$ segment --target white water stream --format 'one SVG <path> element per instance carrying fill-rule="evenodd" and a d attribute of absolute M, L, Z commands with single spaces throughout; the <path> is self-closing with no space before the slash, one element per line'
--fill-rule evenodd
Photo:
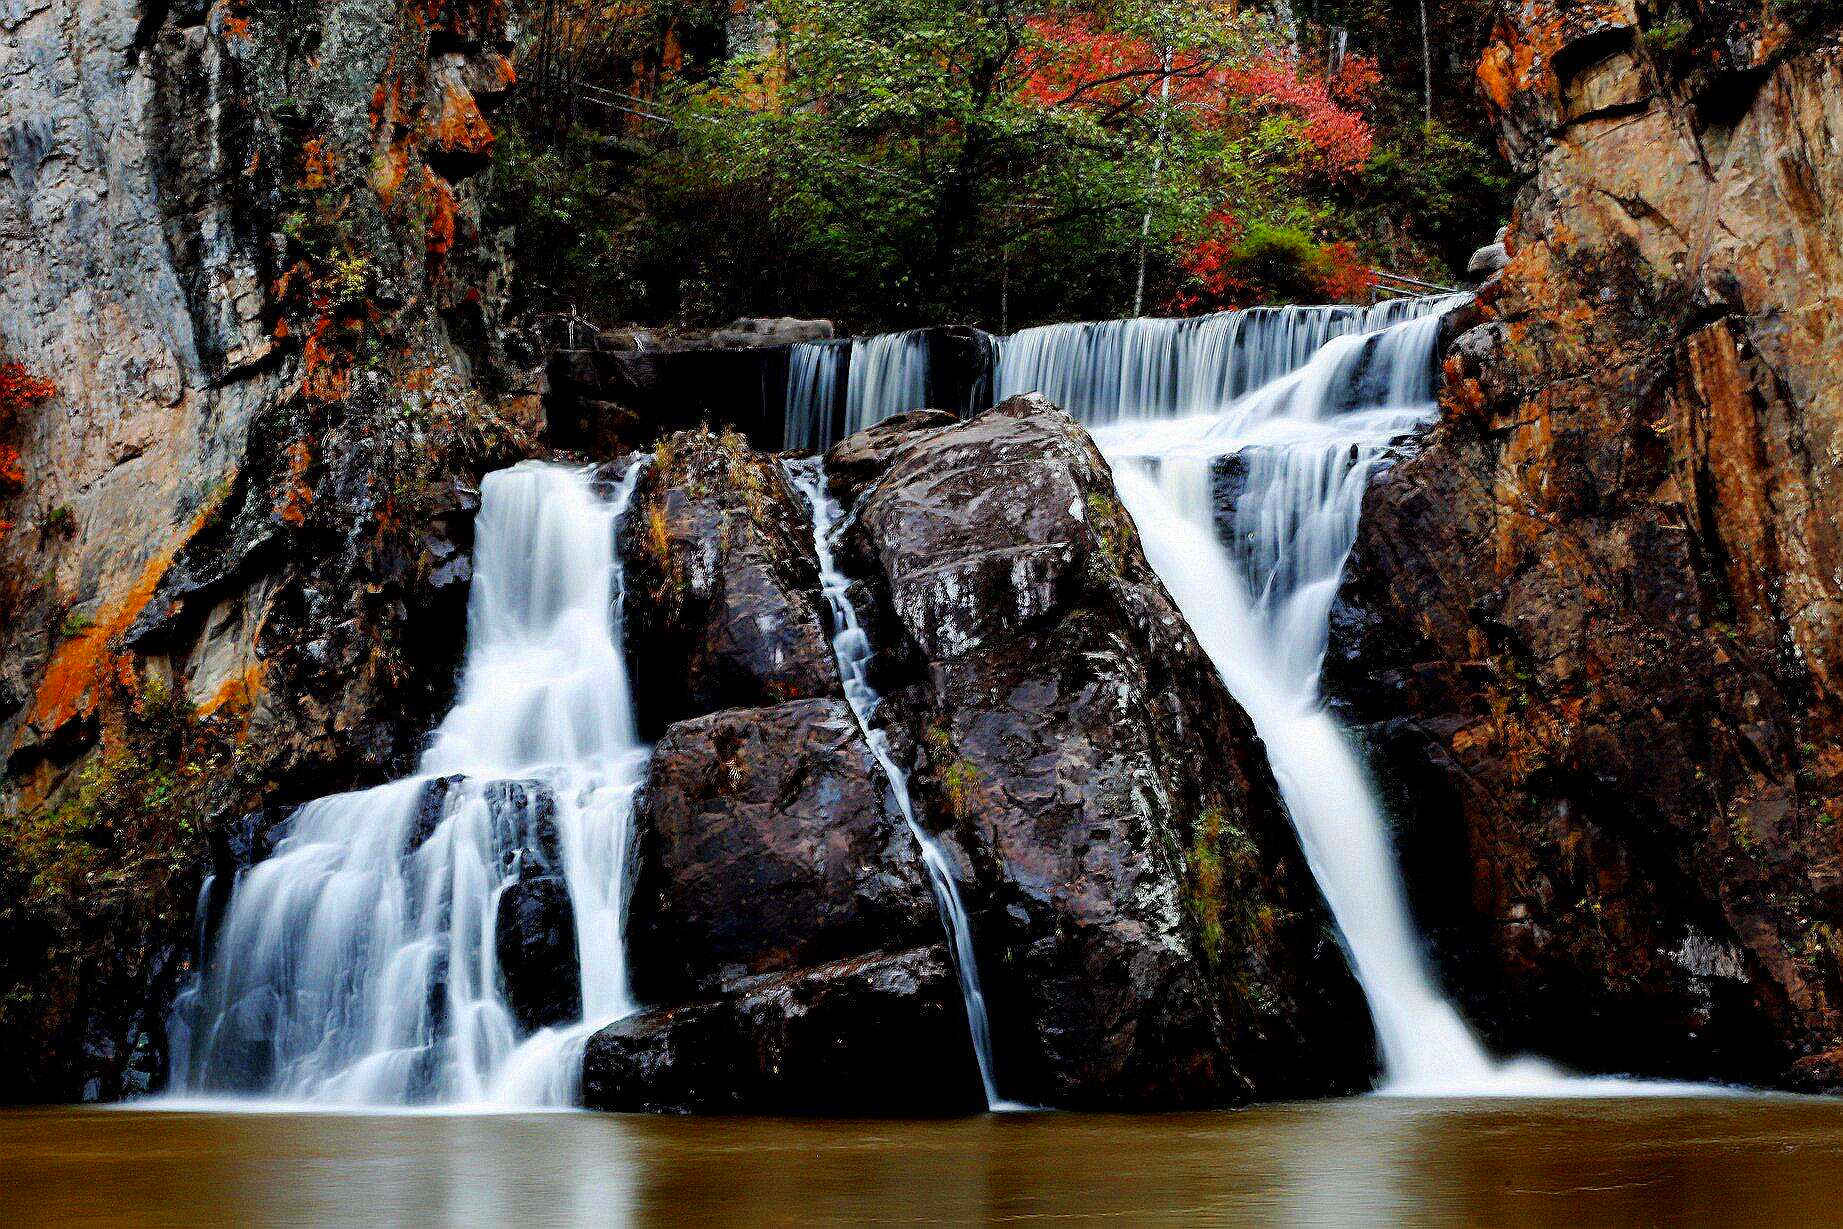
<path fill-rule="evenodd" d="M 612 491 L 581 469 L 529 462 L 488 476 L 483 485 L 466 657 L 456 704 L 432 739 L 418 776 L 381 787 L 319 799 L 300 808 L 273 856 L 244 872 L 236 884 L 207 969 L 176 1006 L 172 1087 L 177 1096 L 260 1094 L 290 1103 L 564 1105 L 575 1102 L 583 1043 L 595 1028 L 632 1011 L 623 939 L 633 800 L 648 758 L 636 735 L 623 650 L 616 529 L 642 466 L 636 464 Z M 575 1020 L 526 1032 L 517 1023 L 497 954 L 501 899 L 534 874 L 563 879 L 574 927 L 581 1002 Z"/>
<path fill-rule="evenodd" d="M 1385 1092 L 1447 1095 L 1541 1095 L 1683 1089 L 1678 1086 L 1570 1079 L 1536 1058 L 1499 1062 L 1488 1056 L 1432 978 L 1413 925 L 1387 827 L 1358 755 L 1318 694 L 1330 610 L 1357 530 L 1364 491 L 1394 445 L 1435 414 L 1435 359 L 1441 319 L 1461 298 L 1395 300 L 1368 309 L 1351 306 L 1260 308 L 1187 320 L 1133 320 L 1046 326 L 996 340 L 995 400 L 1036 390 L 1084 422 L 1113 467 L 1121 497 L 1139 527 L 1146 552 L 1229 687 L 1257 725 L 1312 869 L 1333 913 L 1377 1027 L 1385 1064 Z M 849 380 L 924 389 L 927 377 L 906 358 L 899 376 L 868 365 L 891 348 L 858 342 Z M 872 403 L 853 415 L 850 430 L 888 416 Z"/>
<path fill-rule="evenodd" d="M 864 737 L 887 780 L 899 810 L 918 845 L 945 928 L 961 989 L 971 1038 L 988 1108 L 996 1111 L 1023 1108 L 1001 1099 L 998 1091 L 987 1012 L 972 941 L 971 925 L 944 850 L 916 819 L 905 771 L 896 763 L 885 733 L 871 722 L 881 698 L 867 681 L 873 651 L 849 597 L 849 581 L 837 568 L 829 539 L 840 509 L 825 491 L 824 471 L 817 459 L 786 463 L 787 475 L 808 503 L 812 513 L 815 545 L 824 595 L 832 612 L 835 631 L 833 645 L 846 697 Z"/>

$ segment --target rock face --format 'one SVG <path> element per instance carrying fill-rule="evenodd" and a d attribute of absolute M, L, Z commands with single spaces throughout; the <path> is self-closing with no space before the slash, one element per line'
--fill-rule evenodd
<path fill-rule="evenodd" d="M 810 526 L 780 470 L 768 456 L 750 450 L 739 435 L 695 431 L 667 436 L 637 487 L 620 543 L 627 576 L 625 627 L 642 727 L 648 735 L 686 716 L 839 693 L 837 670 L 823 616 Z"/>
<path fill-rule="evenodd" d="M 7 762 L 0 836 L 0 1003 L 0 1099 L 114 1096 L 160 1078 L 167 1003 L 191 956 L 198 885 L 234 817 L 401 773 L 449 695 L 460 642 L 477 475 L 537 449 L 538 401 L 495 315 L 506 275 L 495 236 L 481 231 L 474 177 L 492 148 L 490 113 L 512 85 L 501 5 L 314 0 L 280 18 L 245 6 L 48 0 L 8 10 L 0 100 L 8 189 L 0 198 L 0 350 L 56 386 L 56 395 L 17 428 L 26 491 L 0 510 L 14 530 L 0 538 L 0 752 Z"/>
<path fill-rule="evenodd" d="M 635 819 L 639 851 L 628 931 L 635 993 L 656 1007 L 597 1032 L 584 1053 L 583 1097 L 589 1107 L 682 1111 L 941 1113 L 974 1111 L 984 1104 L 957 977 L 941 943 L 941 924 L 916 843 L 842 693 L 823 609 L 810 521 L 775 463 L 732 433 L 687 432 L 663 438 L 642 477 L 622 536 L 632 677 L 643 726 L 659 732 Z"/>
<path fill-rule="evenodd" d="M 1580 1068 L 1835 1087 L 1843 1025 L 1843 707 L 1843 526 L 1837 496 L 1843 460 L 1843 59 L 1829 6 L 1699 4 L 1667 41 L 1626 1 L 1583 6 L 1530 0 L 1506 5 L 1480 76 L 1501 119 L 1506 147 L 1528 177 L 1509 240 L 1510 264 L 1481 294 L 1482 319 L 1448 358 L 1443 422 L 1370 492 L 1334 632 L 1328 682 L 1368 733 L 1380 773 L 1396 787 L 1410 884 L 1452 981 L 1497 1046 L 1548 1053 Z"/>
<path fill-rule="evenodd" d="M 912 835 L 891 801 L 889 788 L 844 700 L 815 698 L 764 709 L 723 712 L 673 725 L 657 746 L 637 814 L 643 846 L 632 928 L 636 992 L 653 1002 L 716 989 L 740 977 L 824 963 L 835 958 L 929 943 L 940 935 L 940 923 Z"/>
<path fill-rule="evenodd" d="M 959 426 L 920 414 L 839 445 L 833 488 L 852 510 L 842 538 L 842 562 L 882 613 L 877 682 L 894 714 L 893 731 L 918 762 L 912 783 L 928 820 L 956 854 L 995 1032 L 1000 1088 L 1006 1097 L 1059 1106 L 1178 1106 L 1260 1095 L 1302 1095 L 1365 1083 L 1375 1062 L 1368 1021 L 1247 719 L 1228 696 L 1144 557 L 1104 463 L 1078 424 L 1035 397 L 1016 399 Z"/>
<path fill-rule="evenodd" d="M 593 1035 L 584 1058 L 583 1103 L 587 1108 L 632 1111 L 925 1115 L 973 1112 L 984 1104 L 954 970 L 938 944 L 883 956 L 855 957 L 797 971 L 756 976 L 726 983 L 719 998 L 631 1016 Z"/>

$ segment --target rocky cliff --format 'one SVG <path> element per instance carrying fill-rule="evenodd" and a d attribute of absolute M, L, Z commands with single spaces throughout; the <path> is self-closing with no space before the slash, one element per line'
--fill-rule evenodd
<path fill-rule="evenodd" d="M 278 807 L 403 768 L 450 687 L 462 626 L 476 476 L 535 448 L 537 397 L 495 316 L 506 273 L 472 187 L 493 146 L 490 112 L 512 86 L 503 8 L 490 0 L 328 0 L 309 4 L 30 0 L 0 8 L 0 113 L 7 178 L 0 200 L 0 349 L 55 392 L 8 429 L 23 478 L 0 512 L 0 741 L 6 759 L 5 822 L 0 828 L 0 1070 L 0 1099 L 120 1094 L 159 1078 L 165 1005 L 191 951 L 193 906 L 207 865 L 230 870 Z"/>
<path fill-rule="evenodd" d="M 1147 563 L 1105 463 L 1078 424 L 1039 398 L 1019 398 L 962 424 L 940 411 L 903 416 L 841 442 L 826 459 L 832 490 L 849 510 L 835 543 L 873 649 L 878 723 L 909 775 L 917 819 L 944 844 L 968 912 L 1002 1097 L 1042 1106 L 1166 1108 L 1362 1088 L 1376 1065 L 1369 1018 L 1279 800 L 1258 741 Z M 586 1056 L 584 1100 L 604 1108 L 963 1112 L 983 1105 L 959 985 L 916 842 L 843 697 L 819 614 L 816 553 L 779 468 L 731 434 L 668 436 L 641 483 L 626 532 L 628 628 L 658 660 L 635 675 L 642 717 L 664 722 L 636 814 L 640 854 L 630 931 L 635 991 L 657 1006 L 598 1033 Z"/>
<path fill-rule="evenodd" d="M 1393 788 L 1411 889 L 1451 982 L 1496 1046 L 1547 1053 L 1582 1068 L 1832 1087 L 1843 1081 L 1843 691 L 1843 486 L 1843 58 L 1833 9 L 1820 4 L 1523 0 L 1505 5 L 1479 73 L 1524 186 L 1509 237 L 1510 264 L 1481 294 L 1477 317 L 1449 354 L 1441 424 L 1370 491 L 1337 618 L 1326 681 L 1368 735 L 1380 776 Z"/>

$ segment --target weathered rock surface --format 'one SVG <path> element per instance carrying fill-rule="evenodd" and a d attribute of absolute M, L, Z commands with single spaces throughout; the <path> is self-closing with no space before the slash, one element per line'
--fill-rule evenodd
<path fill-rule="evenodd" d="M 1627 1 L 1585 6 L 1526 0 L 1506 6 L 1480 73 L 1513 157 L 1528 176 L 1508 245 L 1512 260 L 1483 298 L 1484 319 L 1450 355 L 1442 424 L 1371 491 L 1336 624 L 1327 682 L 1369 734 L 1378 769 L 1395 787 L 1411 890 L 1474 1020 L 1500 1048 L 1546 1052 L 1580 1068 L 1833 1086 L 1843 1034 L 1843 706 L 1843 519 L 1838 516 L 1843 444 L 1843 66 L 1832 9 L 1699 4 L 1667 45 Z"/>
<path fill-rule="evenodd" d="M 985 1106 L 955 974 L 942 946 L 935 945 L 735 980 L 721 987 L 722 997 L 643 1013 L 612 1024 L 591 1037 L 585 1056 L 582 1100 L 587 1108 L 635 1111 L 929 1115 L 973 1112 Z"/>
<path fill-rule="evenodd" d="M 0 542 L 0 750 L 6 764 L 0 891 L 32 925 L 0 932 L 16 959 L 0 972 L 0 1098 L 112 1096 L 160 1079 L 167 1002 L 190 962 L 197 892 L 218 827 L 242 814 L 401 773 L 454 685 L 477 475 L 537 448 L 537 390 L 511 360 L 496 314 L 506 270 L 469 180 L 491 151 L 490 113 L 511 86 L 502 7 L 482 2 L 400 5 L 390 0 L 315 0 L 279 18 L 241 6 L 49 0 L 8 10 L 0 86 L 8 190 L 0 195 L 0 349 L 58 388 L 17 438 L 28 489 L 0 513 L 17 527 Z M 128 883 L 119 895 L 54 886 Z M 155 764 L 132 758 L 148 742 L 167 749 Z"/>
<path fill-rule="evenodd" d="M 649 736 L 675 720 L 728 708 L 746 708 L 839 693 L 840 686 L 820 596 L 810 522 L 772 457 L 750 450 L 738 434 L 677 433 L 663 441 L 635 491 L 620 543 L 626 570 L 625 628 L 641 725 Z"/>
<path fill-rule="evenodd" d="M 1374 1066 L 1368 1019 L 1246 718 L 1230 698 L 1146 561 L 1102 459 L 1074 420 L 1036 397 L 1015 399 L 960 426 L 921 416 L 838 446 L 833 488 L 852 508 L 841 555 L 901 639 L 879 645 L 879 676 L 902 739 L 918 757 L 913 785 L 927 818 L 957 854 L 994 1026 L 1001 1093 L 1026 1102 L 1066 1106 L 1181 1106 L 1255 1095 L 1301 1095 L 1363 1084 Z M 843 462 L 876 456 L 883 466 Z"/>
<path fill-rule="evenodd" d="M 904 949 L 938 939 L 942 929 L 913 835 L 892 802 L 887 783 L 844 700 L 815 698 L 763 709 L 729 711 L 673 725 L 658 743 L 636 817 L 643 847 L 633 910 L 633 970 L 636 992 L 652 1002 L 706 993 L 746 975 L 788 970 L 870 952 Z"/>

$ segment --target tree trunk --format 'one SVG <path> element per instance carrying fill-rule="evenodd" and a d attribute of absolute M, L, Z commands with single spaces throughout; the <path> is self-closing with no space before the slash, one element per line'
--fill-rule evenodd
<path fill-rule="evenodd" d="M 1167 127 L 1173 53 L 1168 47 L 1162 57 L 1162 76 L 1152 172 L 1142 219 L 1139 247 L 1136 286 L 1132 314 L 1133 318 L 1142 318 L 1148 259 L 1149 237 L 1154 201 L 1161 177 Z"/>
<path fill-rule="evenodd" d="M 1419 10 L 1423 49 L 1424 122 L 1424 126 L 1431 127 L 1432 117 L 1432 90 L 1431 44 L 1426 0 L 1419 0 Z"/>

